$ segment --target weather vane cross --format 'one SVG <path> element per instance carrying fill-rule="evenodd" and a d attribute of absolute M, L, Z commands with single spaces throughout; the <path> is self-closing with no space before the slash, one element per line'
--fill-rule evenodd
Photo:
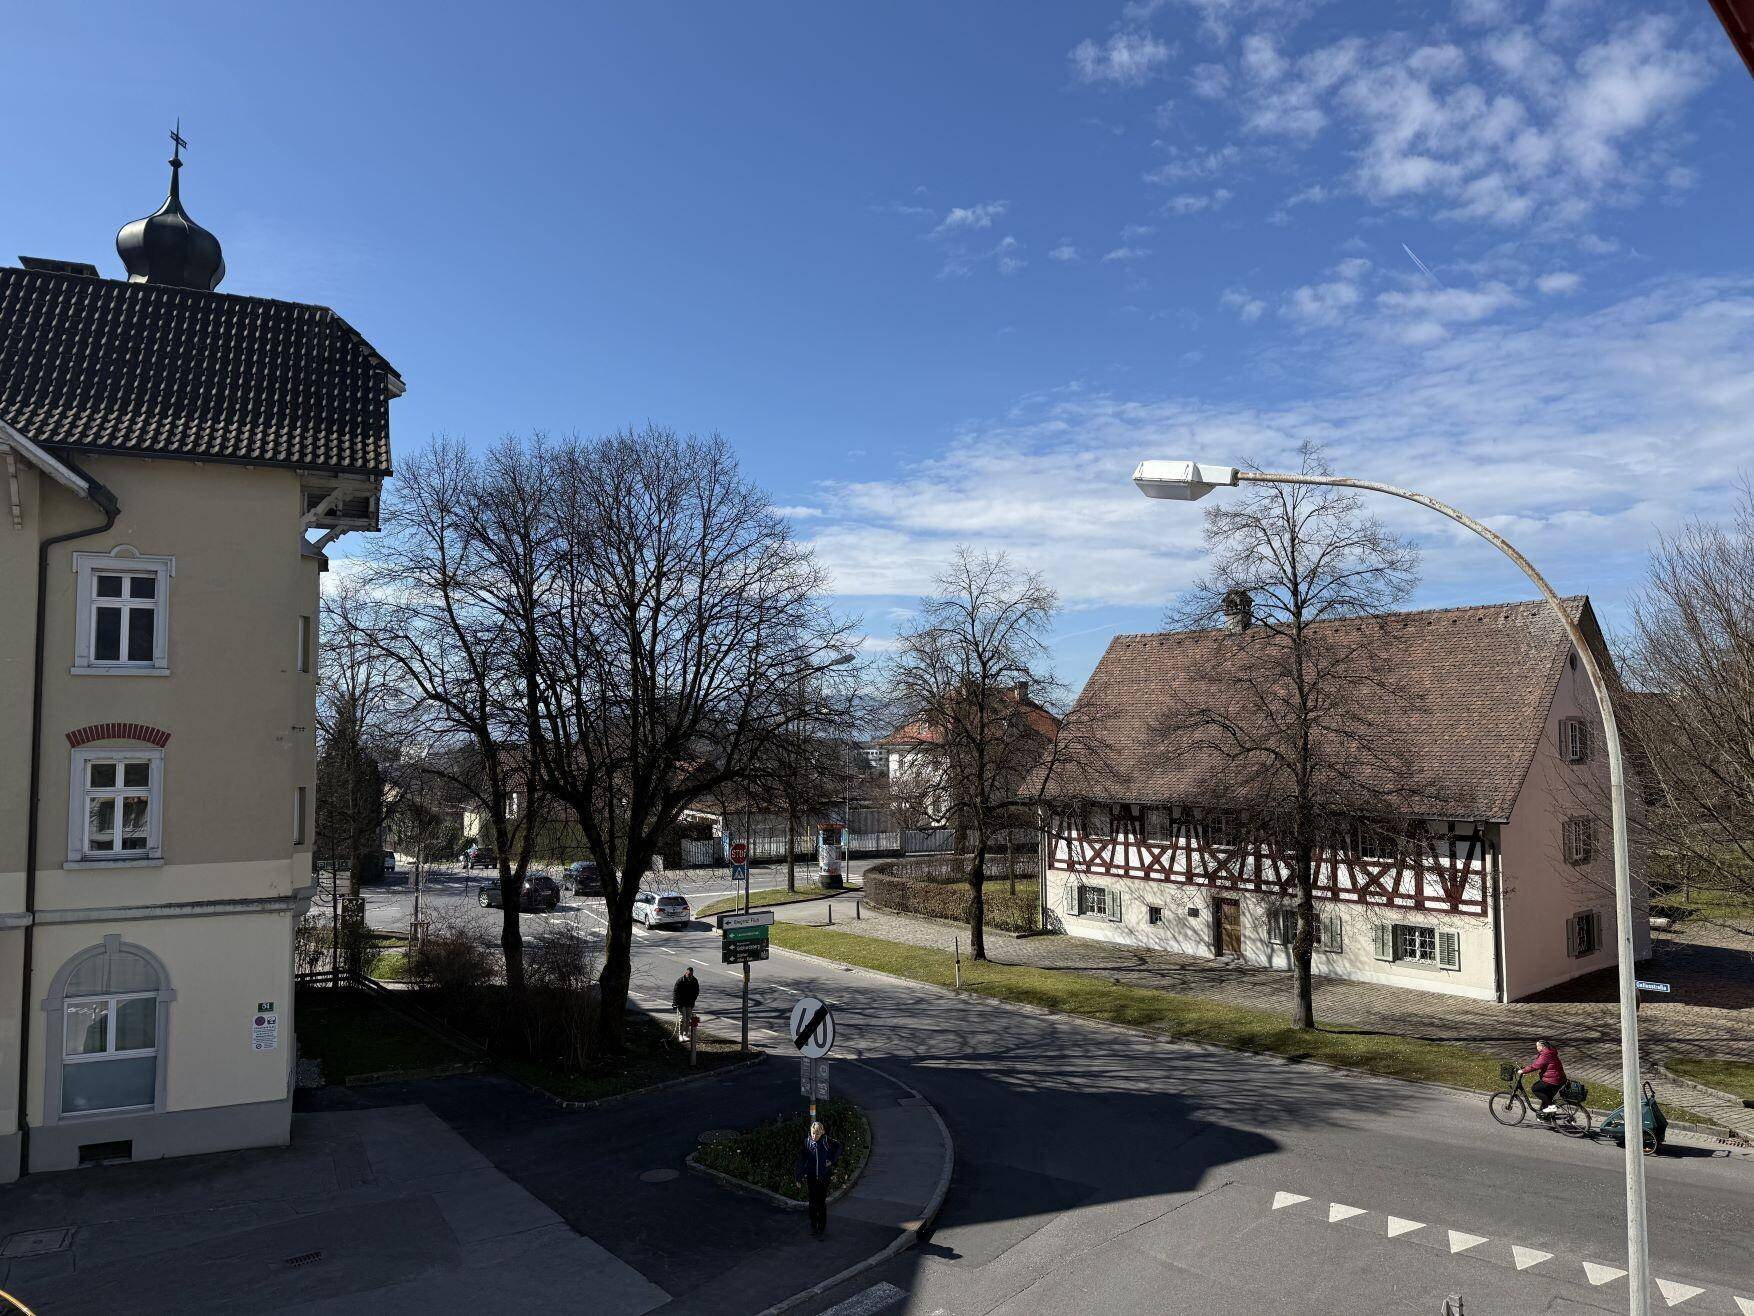
<path fill-rule="evenodd" d="M 174 144 L 173 155 L 180 163 L 180 151 L 187 148 L 188 143 L 180 134 L 180 116 L 169 136 Z"/>

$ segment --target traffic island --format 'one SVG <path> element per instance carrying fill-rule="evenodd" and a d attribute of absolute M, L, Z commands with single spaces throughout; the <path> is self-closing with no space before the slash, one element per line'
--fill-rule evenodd
<path fill-rule="evenodd" d="M 810 1115 L 802 1110 L 749 1129 L 726 1133 L 711 1131 L 702 1135 L 703 1145 L 686 1159 L 688 1167 L 738 1191 L 750 1193 L 786 1210 L 803 1210 L 807 1204 L 803 1190 L 792 1177 L 798 1154 L 808 1135 Z M 854 1103 L 839 1098 L 818 1103 L 817 1114 L 830 1136 L 840 1142 L 843 1150 L 831 1177 L 830 1204 L 836 1203 L 853 1188 L 866 1166 L 871 1152 L 871 1126 L 864 1112 Z"/>

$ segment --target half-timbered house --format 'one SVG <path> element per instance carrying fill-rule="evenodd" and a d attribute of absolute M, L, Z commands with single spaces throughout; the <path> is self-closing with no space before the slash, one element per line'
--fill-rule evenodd
<path fill-rule="evenodd" d="M 1599 711 L 1563 626 L 1543 602 L 1398 613 L 1380 620 L 1382 677 L 1409 694 L 1391 722 L 1373 726 L 1370 734 L 1395 738 L 1394 756 L 1417 791 L 1383 790 L 1380 804 L 1329 825 L 1330 842 L 1316 855 L 1317 973 L 1491 1000 L 1514 1000 L 1614 963 L 1616 938 L 1612 862 Z M 1189 698 L 1223 699 L 1211 660 L 1224 632 L 1188 631 L 1116 637 L 1079 697 L 1108 750 L 1085 771 L 1060 773 L 1044 828 L 1043 926 L 1076 935 L 1271 968 L 1288 968 L 1295 925 L 1293 856 L 1277 837 L 1271 810 L 1229 796 L 1226 776 L 1164 731 Z M 1565 601 L 1612 670 L 1586 598 Z M 1649 954 L 1648 918 L 1635 847 L 1639 955 Z"/>

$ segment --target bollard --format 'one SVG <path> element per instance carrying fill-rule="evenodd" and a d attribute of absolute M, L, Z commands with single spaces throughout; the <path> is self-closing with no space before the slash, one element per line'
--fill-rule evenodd
<path fill-rule="evenodd" d="M 957 990 L 961 990 L 961 979 L 960 958 L 959 937 L 953 939 L 953 945 L 955 957 L 954 967 L 955 979 L 955 986 Z"/>
<path fill-rule="evenodd" d="M 833 914 L 834 906 L 831 899 L 827 904 L 827 922 L 828 926 L 833 926 Z"/>
<path fill-rule="evenodd" d="M 862 902 L 855 900 L 855 921 L 862 920 Z M 1747 1104 L 1754 1104 L 1754 1103 L 1744 1103 Z"/>

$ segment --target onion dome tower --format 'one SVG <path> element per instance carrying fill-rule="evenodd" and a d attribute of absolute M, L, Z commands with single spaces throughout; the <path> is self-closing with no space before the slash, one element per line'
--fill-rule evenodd
<path fill-rule="evenodd" d="M 171 135 L 174 144 L 169 191 L 164 203 L 155 213 L 124 225 L 117 234 L 116 245 L 131 282 L 211 290 L 217 287 L 226 272 L 219 239 L 193 221 L 182 208 L 179 186 L 180 152 L 187 144 L 174 129 Z"/>

